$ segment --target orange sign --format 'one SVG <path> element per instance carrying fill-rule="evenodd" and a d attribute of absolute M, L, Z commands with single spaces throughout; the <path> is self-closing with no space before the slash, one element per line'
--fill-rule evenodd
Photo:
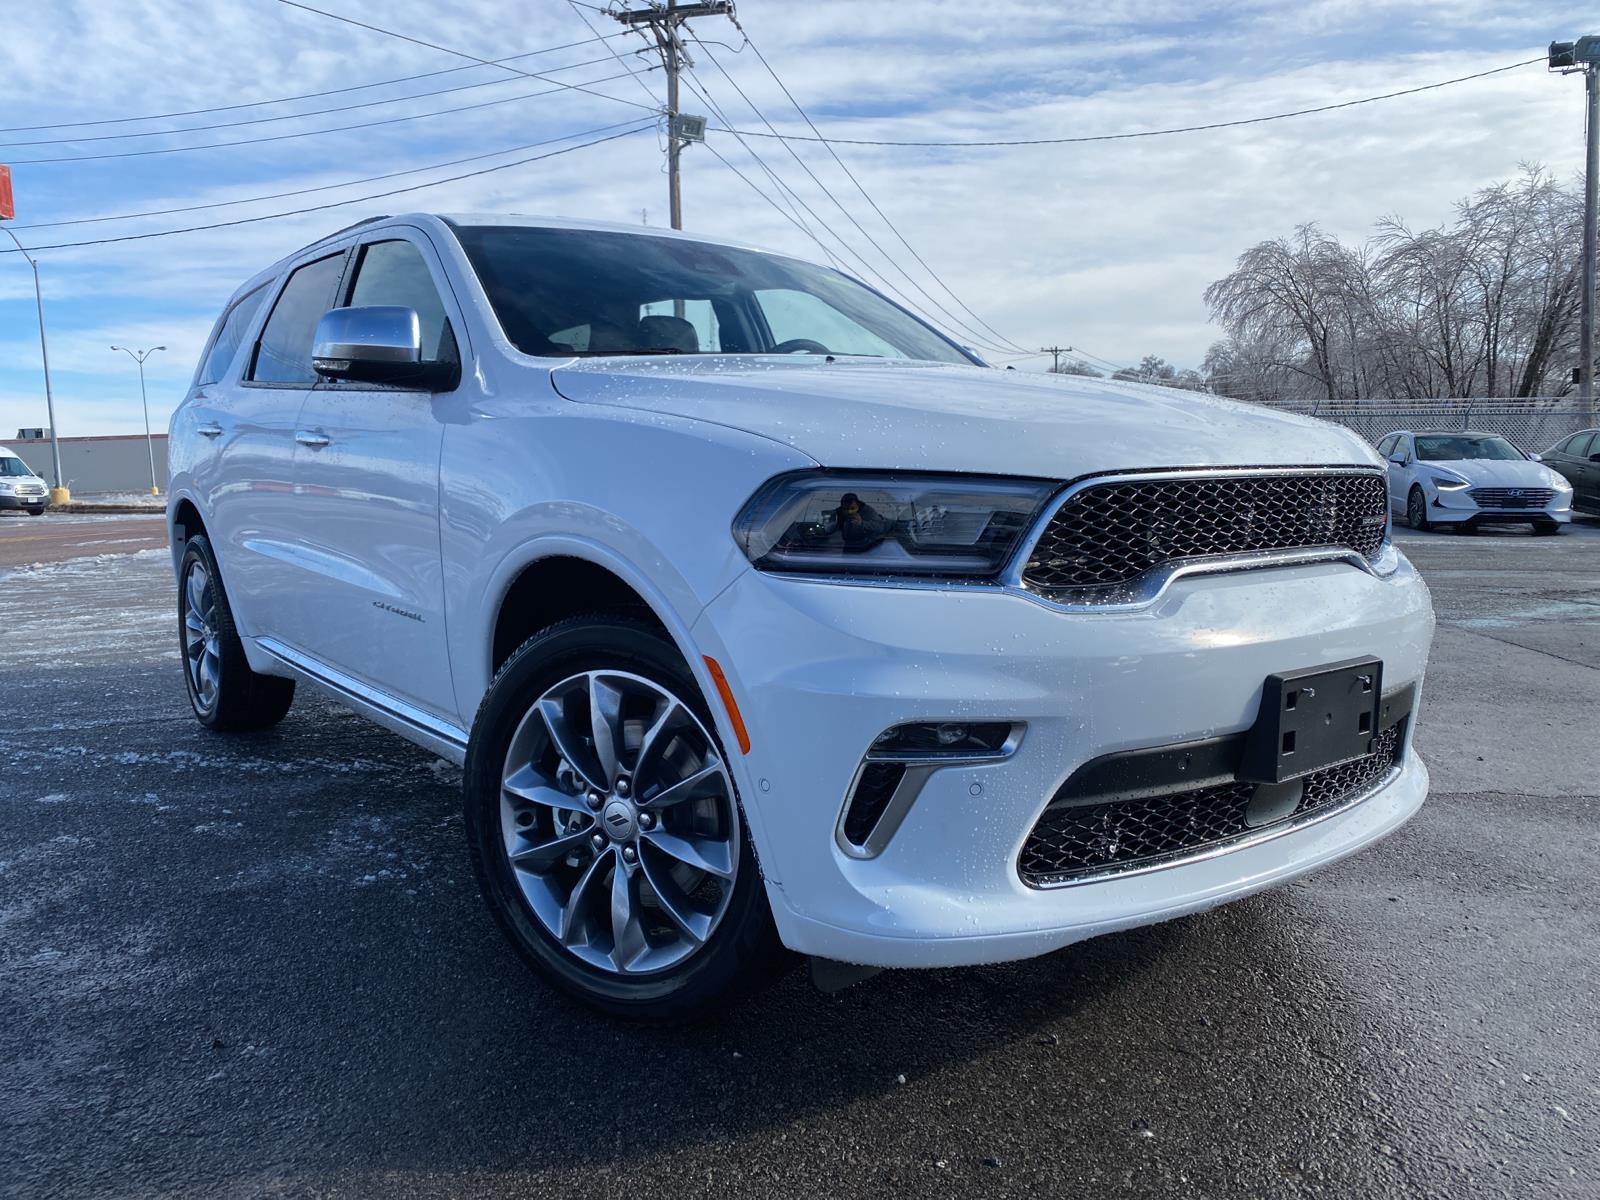
<path fill-rule="evenodd" d="M 0 164 L 0 220 L 6 220 L 15 218 L 15 212 L 10 167 Z"/>

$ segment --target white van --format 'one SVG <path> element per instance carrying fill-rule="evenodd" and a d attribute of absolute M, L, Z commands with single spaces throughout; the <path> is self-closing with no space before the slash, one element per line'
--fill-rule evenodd
<path fill-rule="evenodd" d="M 38 516 L 43 514 L 49 503 L 48 485 L 20 457 L 0 446 L 0 510 L 15 509 L 26 509 L 31 515 Z"/>

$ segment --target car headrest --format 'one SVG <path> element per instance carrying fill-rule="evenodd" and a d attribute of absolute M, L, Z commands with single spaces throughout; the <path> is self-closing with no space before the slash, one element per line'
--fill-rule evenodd
<path fill-rule="evenodd" d="M 698 353 L 700 348 L 698 334 L 693 324 L 684 318 L 666 315 L 649 315 L 640 319 L 637 338 L 640 349 L 673 349 L 686 353 Z"/>

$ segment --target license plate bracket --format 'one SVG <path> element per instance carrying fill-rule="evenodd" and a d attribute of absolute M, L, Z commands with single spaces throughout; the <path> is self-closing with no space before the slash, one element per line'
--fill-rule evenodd
<path fill-rule="evenodd" d="M 1324 666 L 1270 675 L 1266 677 L 1258 718 L 1247 734 L 1238 777 L 1247 782 L 1280 783 L 1371 754 L 1378 729 L 1382 691 L 1382 662 L 1373 656 Z"/>

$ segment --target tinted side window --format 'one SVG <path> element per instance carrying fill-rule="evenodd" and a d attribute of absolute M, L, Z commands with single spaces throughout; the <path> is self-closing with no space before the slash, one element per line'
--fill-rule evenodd
<path fill-rule="evenodd" d="M 1586 457 L 1589 452 L 1594 435 L 1588 432 L 1582 432 L 1569 439 L 1561 449 L 1563 453 L 1576 457 Z"/>
<path fill-rule="evenodd" d="M 264 298 L 266 289 L 264 285 L 242 296 L 225 314 L 221 321 L 219 330 L 204 363 L 196 384 L 203 385 L 218 382 L 225 376 L 235 357 L 247 329 L 257 312 Z"/>
<path fill-rule="evenodd" d="M 394 305 L 408 307 L 416 311 L 419 317 L 422 356 L 425 361 L 439 361 L 447 322 L 443 305 L 426 262 L 415 245 L 402 239 L 372 243 L 362 248 L 354 284 L 348 302 L 351 306 Z"/>
<path fill-rule="evenodd" d="M 311 350 L 316 324 L 332 306 L 345 256 L 341 253 L 302 266 L 292 273 L 277 301 L 260 337 L 250 378 L 255 381 L 312 385 L 317 377 L 312 366 Z"/>
<path fill-rule="evenodd" d="M 1397 435 L 1390 434 L 1384 437 L 1377 445 L 1377 452 L 1383 457 L 1387 458 L 1391 455 L 1394 445 L 1397 440 Z"/>

